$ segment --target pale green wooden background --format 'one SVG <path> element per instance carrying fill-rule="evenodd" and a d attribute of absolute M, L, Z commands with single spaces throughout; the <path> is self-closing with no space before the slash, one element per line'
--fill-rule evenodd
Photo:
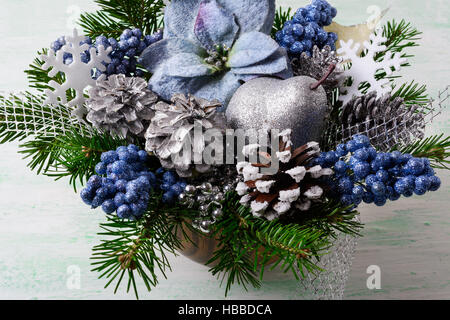
<path fill-rule="evenodd" d="M 54 182 L 49 178 L 37 176 L 26 168 L 26 164 L 17 153 L 17 144 L 0 145 L 0 299 L 101 299 L 134 298 L 121 292 L 114 296 L 110 289 L 103 291 L 104 280 L 96 280 L 96 275 L 89 272 L 90 248 L 98 242 L 98 223 L 105 219 L 100 211 L 90 211 L 79 199 L 65 181 Z M 362 207 L 362 218 L 366 225 L 364 236 L 359 242 L 345 296 L 348 299 L 402 299 L 406 298 L 441 299 L 450 298 L 450 224 L 449 199 L 450 181 L 448 172 L 440 172 L 444 184 L 439 192 L 390 204 L 382 208 Z M 35 50 L 46 46 L 60 35 L 69 33 L 71 22 L 78 12 L 95 8 L 92 2 L 87 0 L 0 0 L 0 90 L 21 90 L 26 88 L 26 79 L 22 71 L 33 58 Z M 387 18 L 406 18 L 423 31 L 422 47 L 413 50 L 418 56 L 412 61 L 414 67 L 402 70 L 406 80 L 415 79 L 428 85 L 432 94 L 449 84 L 450 36 L 450 9 L 446 0 L 353 1 L 335 0 L 333 4 L 338 10 L 337 22 L 349 24 L 365 21 L 369 15 L 366 10 L 371 4 L 383 9 L 391 5 Z M 162 279 L 158 288 L 142 297 L 150 299 L 223 299 L 223 292 L 215 279 L 207 273 L 207 268 L 180 257 L 173 260 L 173 271 L 167 280 Z M 251 290 L 247 293 L 237 287 L 228 298 L 241 299 L 297 299 L 299 290 L 294 280 L 278 273 L 271 273 L 260 291 Z M 377 264 L 381 269 L 381 290 L 368 290 L 366 286 L 366 267 Z M 68 266 L 77 266 L 81 271 L 81 289 L 67 289 Z M 435 123 L 428 133 L 441 131 L 450 133 L 448 109 Z M 307 1 L 284 0 L 278 3 L 296 8 L 305 5 Z"/>

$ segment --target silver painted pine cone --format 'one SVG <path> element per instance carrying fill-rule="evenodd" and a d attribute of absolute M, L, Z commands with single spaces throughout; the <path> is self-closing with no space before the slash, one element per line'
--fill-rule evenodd
<path fill-rule="evenodd" d="M 345 140 L 355 134 L 365 134 L 371 139 L 371 143 L 379 149 L 387 151 L 396 145 L 406 145 L 412 142 L 412 139 L 420 139 L 424 137 L 425 121 L 425 114 L 419 111 L 419 106 L 415 105 L 405 105 L 403 99 L 399 97 L 393 98 L 389 93 L 377 99 L 377 92 L 371 92 L 367 94 L 359 97 L 355 97 L 348 103 L 344 107 L 341 116 L 342 130 L 342 135 Z"/>
<path fill-rule="evenodd" d="M 143 137 L 146 129 L 154 115 L 153 107 L 158 100 L 158 96 L 147 88 L 147 83 L 144 79 L 136 77 L 127 77 L 122 74 L 117 75 L 111 75 L 106 81 L 97 81 L 97 85 L 90 90 L 89 94 L 90 98 L 87 103 L 88 114 L 86 119 L 93 124 L 97 129 L 121 136 L 125 138 L 136 136 Z"/>
<path fill-rule="evenodd" d="M 203 152 L 207 146 L 203 134 L 207 129 L 216 129 L 222 132 L 226 127 L 226 122 L 223 113 L 217 113 L 215 109 L 222 105 L 217 101 L 210 102 L 206 100 L 189 95 L 187 97 L 183 94 L 175 94 L 172 98 L 172 104 L 161 102 L 157 103 L 155 107 L 156 113 L 149 126 L 145 134 L 146 142 L 146 152 L 153 153 L 159 158 L 163 167 L 167 169 L 175 169 L 180 177 L 191 177 L 195 171 L 201 173 L 209 171 L 211 166 L 202 162 L 199 164 L 194 164 L 195 159 L 203 160 Z M 184 152 L 186 147 L 191 152 Z"/>

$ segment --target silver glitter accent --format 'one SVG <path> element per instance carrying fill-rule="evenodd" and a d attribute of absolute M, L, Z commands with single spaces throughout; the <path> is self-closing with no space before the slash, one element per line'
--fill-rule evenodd
<path fill-rule="evenodd" d="M 315 79 L 303 76 L 282 80 L 274 78 L 264 77 L 251 80 L 242 85 L 233 96 L 226 110 L 227 121 L 232 128 L 245 130 L 249 129 L 262 130 L 278 129 L 282 131 L 286 129 L 292 129 L 292 140 L 295 148 L 312 141 L 319 141 L 325 125 L 324 119 L 328 109 L 328 103 L 326 92 L 321 86 L 315 90 L 310 89 L 311 85 L 317 83 Z"/>
<path fill-rule="evenodd" d="M 87 107 L 88 113 L 86 119 L 96 127 L 97 129 L 129 138 L 134 136 L 143 137 L 148 126 L 155 113 L 152 108 L 158 100 L 158 96 L 147 88 L 147 83 L 144 79 L 136 77 L 127 77 L 122 74 L 117 75 L 111 75 L 106 81 L 97 81 L 97 85 L 89 91 L 90 98 L 87 103 Z"/>
<path fill-rule="evenodd" d="M 312 56 L 308 56 L 304 51 L 299 58 L 294 58 L 291 62 L 292 69 L 295 76 L 307 76 L 319 80 L 327 73 L 330 66 L 332 64 L 336 65 L 336 67 L 329 77 L 324 81 L 323 86 L 329 96 L 333 90 L 339 86 L 340 82 L 345 79 L 342 75 L 344 71 L 341 65 L 343 59 L 337 55 L 335 51 L 332 50 L 330 46 L 325 46 L 321 49 L 314 45 Z"/>
<path fill-rule="evenodd" d="M 336 238 L 327 253 L 322 256 L 319 261 L 313 261 L 325 271 L 317 273 L 306 272 L 305 277 L 300 283 L 300 289 L 298 293 L 301 299 L 316 300 L 339 300 L 343 299 L 346 283 L 349 275 L 357 244 L 358 238 L 338 231 Z M 359 222 L 359 218 L 355 218 L 355 222 Z"/>
<path fill-rule="evenodd" d="M 222 105 L 217 101 L 210 102 L 190 95 L 176 94 L 172 97 L 172 104 L 168 104 L 164 102 L 159 102 L 155 107 L 156 113 L 151 122 L 145 135 L 146 141 L 146 152 L 153 153 L 159 158 L 163 167 L 167 169 L 175 169 L 180 177 L 191 177 L 195 171 L 201 173 L 205 173 L 211 169 L 211 165 L 201 164 L 194 164 L 194 160 L 197 158 L 203 159 L 203 151 L 208 145 L 205 143 L 203 134 L 206 129 L 215 129 L 223 132 L 225 128 L 226 123 L 223 113 L 216 113 L 216 108 Z M 191 148 L 190 152 L 183 152 L 185 147 Z M 200 134 L 193 134 L 197 129 Z"/>

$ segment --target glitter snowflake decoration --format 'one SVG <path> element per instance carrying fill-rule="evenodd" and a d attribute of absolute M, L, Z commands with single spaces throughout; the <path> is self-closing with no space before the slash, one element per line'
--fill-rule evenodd
<path fill-rule="evenodd" d="M 69 103 L 68 105 L 75 108 L 73 114 L 80 119 L 85 115 L 86 111 L 85 107 L 83 106 L 85 102 L 84 91 L 87 87 L 95 86 L 96 80 L 91 76 L 96 69 L 104 71 L 105 67 L 101 62 L 110 63 L 111 59 L 108 56 L 112 48 L 105 49 L 102 45 L 97 48 L 89 48 L 89 44 L 79 44 L 86 38 L 83 36 L 79 36 L 77 29 L 74 29 L 73 36 L 66 36 L 66 44 L 56 54 L 53 50 L 49 50 L 48 54 L 40 56 L 45 62 L 42 67 L 45 70 L 51 69 L 48 74 L 52 78 L 60 72 L 65 73 L 65 82 L 60 84 L 53 80 L 49 82 L 49 86 L 55 90 L 46 89 L 45 93 L 47 97 L 44 103 L 49 104 Z M 89 49 L 90 57 L 90 61 L 87 63 L 82 62 L 80 55 Z M 73 99 L 68 102 L 66 94 L 68 89 L 73 89 L 77 95 Z M 70 64 L 64 64 L 64 54 L 69 53 L 73 56 L 73 62 Z M 102 75 L 97 80 L 101 80 L 106 76 Z"/>
<path fill-rule="evenodd" d="M 385 78 L 381 79 L 376 79 L 376 73 L 381 70 L 384 70 L 388 76 L 392 75 L 393 71 L 399 71 L 402 65 L 406 63 L 407 59 L 401 57 L 401 53 L 395 53 L 394 55 L 386 54 L 383 60 L 378 62 L 374 59 L 377 53 L 386 51 L 387 48 L 384 44 L 388 39 L 382 36 L 382 32 L 379 30 L 375 33 L 371 34 L 370 41 L 366 41 L 362 44 L 367 50 L 367 54 L 362 58 L 358 53 L 360 48 L 360 44 L 350 40 L 348 42 L 340 41 L 341 48 L 336 51 L 343 57 L 344 61 L 348 61 L 352 64 L 350 68 L 344 72 L 344 78 L 352 78 L 352 85 L 341 89 L 347 94 L 339 96 L 344 105 L 350 101 L 355 96 L 361 96 L 362 94 L 358 89 L 361 83 L 370 83 L 370 91 L 376 91 L 379 96 L 390 93 L 392 89 L 389 85 L 389 80 Z"/>

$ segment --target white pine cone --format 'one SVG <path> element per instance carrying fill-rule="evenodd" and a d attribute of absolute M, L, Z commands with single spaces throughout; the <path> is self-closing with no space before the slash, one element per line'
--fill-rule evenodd
<path fill-rule="evenodd" d="M 89 99 L 87 103 L 87 107 L 88 113 L 86 119 L 94 125 L 97 129 L 127 138 L 134 137 L 143 137 L 146 129 L 154 115 L 153 107 L 158 100 L 158 96 L 147 88 L 147 83 L 144 79 L 136 77 L 127 77 L 122 74 L 117 75 L 111 75 L 107 80 L 101 81 L 97 81 L 97 85 L 89 91 Z"/>
<path fill-rule="evenodd" d="M 270 151 L 275 152 L 278 163 L 278 172 L 270 172 L 266 169 L 263 174 L 262 168 L 276 167 L 271 162 L 273 160 L 270 154 L 263 152 L 259 153 L 271 164 L 243 162 L 239 162 L 236 166 L 237 171 L 242 177 L 242 181 L 237 184 L 236 189 L 237 193 L 242 196 L 240 203 L 250 207 L 254 216 L 261 217 L 271 220 L 278 218 L 292 209 L 303 211 L 309 210 L 312 201 L 319 201 L 324 192 L 323 187 L 326 187 L 319 178 L 323 176 L 333 174 L 332 169 L 325 169 L 318 166 L 311 166 L 309 163 L 311 159 L 319 154 L 320 150 L 317 143 L 311 142 L 294 150 L 292 148 L 292 144 L 290 140 L 290 130 L 285 130 L 279 136 L 279 149 Z M 247 149 L 244 147 L 244 154 Z M 252 149 L 256 148 L 252 145 Z"/>

